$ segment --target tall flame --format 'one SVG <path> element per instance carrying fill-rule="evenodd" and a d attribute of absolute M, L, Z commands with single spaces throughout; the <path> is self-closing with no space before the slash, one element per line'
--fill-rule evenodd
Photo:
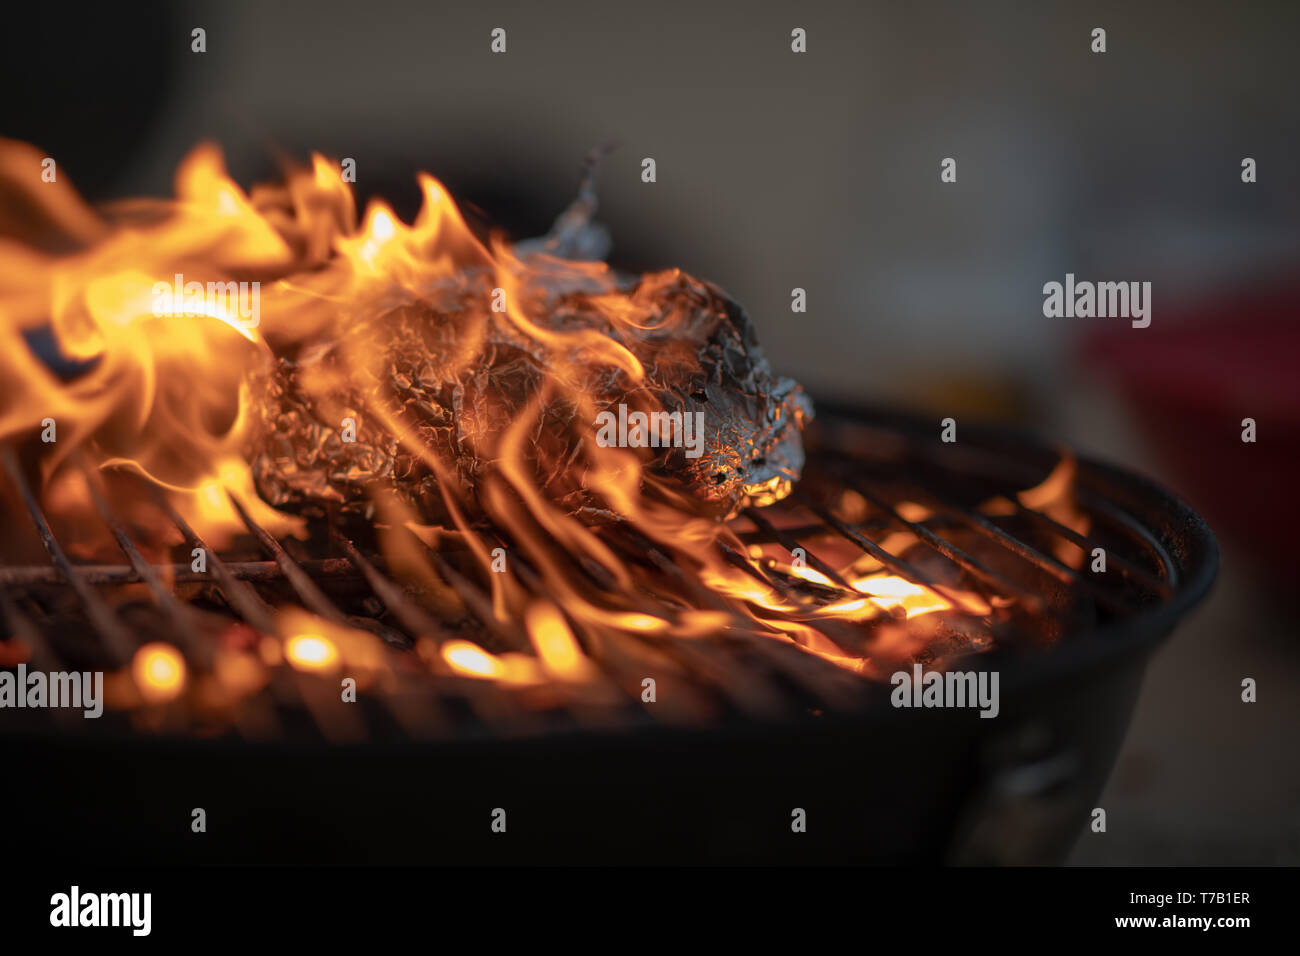
<path fill-rule="evenodd" d="M 0 140 L 0 187 L 16 195 L 21 215 L 0 214 L 0 444 L 29 441 L 52 423 L 58 434 L 40 457 L 46 497 L 78 498 L 80 485 L 60 481 L 79 451 L 100 469 L 134 471 L 162 488 L 185 520 L 216 546 L 244 528 L 231 498 L 273 533 L 301 533 L 302 521 L 262 502 L 242 450 L 257 411 L 249 380 L 281 350 L 314 342 L 339 342 L 358 319 L 447 290 L 456 277 L 483 276 L 472 288 L 500 289 L 503 317 L 487 302 L 467 311 L 452 352 L 429 357 L 448 370 L 466 368 L 479 359 L 486 323 L 503 320 L 552 356 L 545 391 L 515 416 L 488 455 L 498 466 L 477 501 L 495 526 L 508 530 L 531 577 L 494 566 L 494 540 L 468 517 L 468 500 L 451 464 L 420 440 L 409 422 L 377 405 L 356 411 L 377 417 L 405 451 L 436 474 L 451 526 L 431 529 L 393 500 L 375 500 L 388 567 L 450 608 L 459 601 L 424 553 L 450 538 L 469 548 L 490 586 L 494 621 L 525 636 L 526 651 L 495 651 L 458 637 L 419 657 L 438 672 L 515 684 L 591 682 L 611 641 L 742 633 L 795 645 L 855 671 L 870 670 L 871 646 L 853 652 L 827 635 L 825 628 L 946 611 L 987 617 L 995 606 L 980 594 L 913 583 L 868 560 L 845 560 L 836 580 L 777 549 L 751 555 L 747 570 L 720 555 L 745 551 L 726 527 L 675 505 L 673 489 L 657 486 L 636 454 L 587 442 L 574 469 L 624 527 L 682 567 L 704 592 L 697 601 L 653 583 L 600 531 L 551 501 L 526 459 L 548 395 L 560 394 L 590 422 L 597 416 L 592 399 L 578 388 L 578 362 L 604 364 L 631 384 L 643 381 L 647 369 L 617 337 L 588 329 L 560 330 L 545 319 L 552 285 L 581 283 L 615 330 L 671 329 L 678 317 L 660 307 L 656 292 L 675 281 L 675 271 L 648 276 L 629 294 L 603 263 L 567 261 L 544 254 L 522 255 L 499 237 L 484 244 L 472 232 L 440 182 L 421 174 L 422 208 L 409 226 L 384 202 L 374 202 L 361 214 L 335 163 L 315 154 L 309 167 L 289 169 L 284 183 L 243 190 L 230 178 L 215 146 L 196 148 L 177 169 L 175 200 L 132 200 L 92 212 L 65 180 L 42 182 L 40 153 L 24 144 Z M 215 673 L 254 687 L 263 664 L 323 674 L 344 665 L 383 670 L 383 660 L 366 652 L 374 637 L 286 609 L 270 645 L 222 654 Z M 187 678 L 181 659 L 152 645 L 136 661 L 137 682 L 158 699 L 179 694 Z M 1067 473 L 1020 497 L 1027 506 L 1046 507 L 1063 499 L 1071 479 Z M 382 376 L 379 351 L 353 340 L 344 355 L 351 368 Z M 310 385 L 322 404 L 333 400 L 338 382 L 324 372 Z M 258 315 L 250 316 L 238 293 L 257 282 Z M 862 512 L 866 503 L 846 496 L 843 508 Z M 773 484 L 763 503 L 788 491 Z"/>

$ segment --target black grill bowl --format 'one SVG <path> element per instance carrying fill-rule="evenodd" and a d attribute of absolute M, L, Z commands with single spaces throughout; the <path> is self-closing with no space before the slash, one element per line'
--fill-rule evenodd
<path fill-rule="evenodd" d="M 74 732 L 0 733 L 10 773 L 0 797 L 9 845 L 89 862 L 552 863 L 1048 863 L 1061 861 L 1085 826 L 1127 731 L 1149 656 L 1211 587 L 1219 559 L 1214 537 L 1201 519 L 1167 491 L 1128 471 L 1085 459 L 1078 473 L 1079 490 L 1115 506 L 1163 565 L 1172 595 L 1125 616 L 1109 617 L 1042 650 L 994 654 L 980 667 L 1000 670 L 1001 714 L 982 720 L 975 711 L 892 709 L 885 687 L 858 714 L 812 716 L 781 724 L 738 720 L 707 728 L 549 733 L 509 738 L 483 733 L 440 742 L 376 741 L 343 746 L 290 738 L 273 743 Z M 823 441 L 860 426 L 919 436 L 934 433 L 932 424 L 893 412 L 818 408 Z M 1007 461 L 1046 461 L 1054 452 L 1041 442 L 999 430 L 966 428 L 962 440 L 1005 453 Z M 192 809 L 206 811 L 207 832 L 191 832 Z M 806 811 L 806 832 L 791 831 L 794 809 Z M 505 833 L 491 828 L 496 808 L 505 810 Z"/>

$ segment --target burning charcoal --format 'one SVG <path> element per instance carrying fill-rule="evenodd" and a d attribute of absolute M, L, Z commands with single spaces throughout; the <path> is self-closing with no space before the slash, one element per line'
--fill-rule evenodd
<path fill-rule="evenodd" d="M 444 286 L 428 297 L 351 324 L 341 337 L 284 353 L 260 384 L 262 416 L 248 449 L 259 491 L 271 504 L 310 510 L 330 502 L 344 510 L 361 510 L 379 487 L 395 491 L 430 519 L 444 514 L 432 454 L 473 496 L 482 477 L 496 468 L 502 436 L 513 423 L 540 405 L 526 455 L 546 496 L 570 510 L 603 506 L 584 485 L 581 457 L 601 421 L 619 423 L 615 444 L 642 450 L 649 473 L 687 491 L 709 513 L 726 516 L 747 504 L 768 504 L 784 496 L 803 468 L 801 431 L 812 405 L 794 381 L 773 376 L 745 313 L 716 287 L 676 271 L 619 281 L 616 293 L 560 266 L 547 280 L 543 301 L 533 302 L 528 314 L 548 316 L 545 329 L 525 331 L 505 313 L 488 310 L 494 280 L 487 273 Z M 592 352 L 590 334 L 625 348 L 644 371 L 638 379 Z M 636 427 L 638 412 L 666 429 L 660 436 Z M 636 313 L 632 322 L 611 313 L 613 301 Z M 355 441 L 346 440 L 339 427 L 344 420 L 355 422 Z"/>

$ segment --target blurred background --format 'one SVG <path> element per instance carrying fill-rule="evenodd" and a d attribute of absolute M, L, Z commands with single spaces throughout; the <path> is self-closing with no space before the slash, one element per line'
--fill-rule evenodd
<path fill-rule="evenodd" d="M 1218 589 L 1153 661 L 1132 731 L 1105 795 L 1110 833 L 1081 835 L 1074 863 L 1247 864 L 1300 861 L 1300 675 L 1295 606 L 1300 513 L 1293 496 L 1300 449 L 1300 114 L 1295 107 L 1300 6 L 1293 3 L 1048 4 L 687 2 L 412 3 L 317 1 L 136 4 L 46 12 L 0 38 L 0 135 L 37 143 L 92 200 L 170 192 L 174 166 L 198 139 L 216 139 L 240 183 L 275 177 L 282 157 L 305 160 L 311 150 L 355 159 L 360 197 L 383 195 L 409 220 L 418 200 L 414 172 L 430 170 L 481 220 L 520 238 L 542 233 L 575 193 L 582 156 L 596 143 L 620 143 L 599 172 L 600 217 L 613 234 L 615 265 L 636 270 L 676 266 L 719 283 L 748 308 L 772 363 L 820 396 L 930 409 L 938 419 L 1012 421 L 1159 478 L 1209 517 L 1225 551 Z M 1134 330 L 1125 319 L 1045 319 L 1042 286 L 1070 272 L 1080 279 L 1152 282 L 1152 326 Z M 790 313 L 792 288 L 807 289 L 808 314 Z M 1259 682 L 1258 703 L 1240 702 L 1241 678 Z M 489 52 L 492 28 L 507 30 L 507 53 Z M 1090 52 L 1092 28 L 1106 29 L 1107 53 Z M 641 183 L 642 158 L 656 159 L 658 182 Z M 793 28 L 807 30 L 807 53 L 790 52 Z M 957 182 L 940 182 L 940 161 L 957 160 Z M 1240 441 L 1244 417 L 1257 420 L 1258 442 Z M 1242 158 L 1256 160 L 1258 182 L 1242 183 Z M 207 52 L 191 53 L 192 28 L 205 29 Z"/>

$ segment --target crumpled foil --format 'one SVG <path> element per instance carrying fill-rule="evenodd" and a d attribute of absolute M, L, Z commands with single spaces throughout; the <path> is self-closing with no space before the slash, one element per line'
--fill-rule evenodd
<path fill-rule="evenodd" d="M 597 428 L 587 408 L 585 415 L 566 395 L 575 388 L 599 410 L 617 412 L 620 402 L 633 409 L 704 414 L 703 454 L 690 458 L 682 447 L 641 450 L 648 471 L 683 491 L 706 513 L 725 518 L 748 504 L 765 505 L 786 495 L 803 468 L 802 427 L 812 415 L 812 405 L 796 382 L 773 375 L 745 312 L 714 285 L 678 272 L 623 281 L 623 290 L 645 313 L 637 328 L 611 321 L 589 282 L 558 283 L 541 306 L 532 302 L 528 315 L 544 315 L 548 331 L 596 330 L 625 345 L 645 367 L 643 382 L 575 347 L 557 357 L 555 347 L 521 331 L 505 314 L 488 311 L 492 281 L 488 275 L 465 275 L 419 298 L 347 323 L 333 341 L 301 343 L 284 350 L 253 385 L 255 417 L 247 451 L 259 493 L 273 506 L 310 513 L 330 508 L 365 512 L 376 491 L 394 492 L 430 522 L 447 518 L 437 475 L 425 458 L 431 453 L 472 503 L 486 475 L 497 469 L 501 435 L 541 397 L 541 414 L 528 436 L 527 456 L 536 486 L 551 500 L 571 511 L 609 509 L 609 505 L 585 485 L 584 444 Z M 355 441 L 343 441 L 343 419 L 355 421 Z M 391 421 L 409 430 L 406 443 L 387 425 Z"/>

